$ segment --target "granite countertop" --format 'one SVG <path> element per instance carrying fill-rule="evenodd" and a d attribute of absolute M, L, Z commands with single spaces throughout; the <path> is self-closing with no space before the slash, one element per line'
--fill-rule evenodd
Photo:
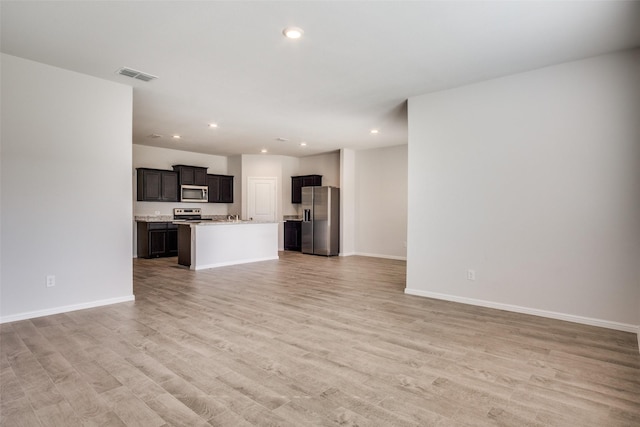
<path fill-rule="evenodd" d="M 276 224 L 282 221 L 267 221 L 245 220 L 234 220 L 230 221 L 226 220 L 216 220 L 212 221 L 192 222 L 172 222 L 179 225 L 202 226 L 218 226 L 231 225 L 264 224 Z"/>
<path fill-rule="evenodd" d="M 174 218 L 173 215 L 134 215 L 134 220 L 137 222 L 173 222 Z M 226 215 L 202 215 L 202 219 L 210 219 L 214 221 L 226 221 L 228 216 Z"/>
<path fill-rule="evenodd" d="M 233 220 L 229 221 L 227 215 L 202 215 L 202 218 L 206 220 L 200 223 L 180 221 L 174 221 L 173 215 L 134 215 L 134 220 L 137 222 L 170 222 L 176 224 L 203 224 L 207 225 L 234 224 L 259 223 L 273 223 L 284 222 L 282 221 L 263 221 L 241 220 L 237 221 Z M 284 221 L 301 221 L 300 217 L 293 215 L 284 215 Z"/>
<path fill-rule="evenodd" d="M 134 220 L 138 222 L 172 222 L 173 220 L 173 215 L 135 215 Z"/>

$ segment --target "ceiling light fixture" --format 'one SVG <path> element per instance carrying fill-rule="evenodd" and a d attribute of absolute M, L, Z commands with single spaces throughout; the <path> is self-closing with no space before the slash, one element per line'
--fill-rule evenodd
<path fill-rule="evenodd" d="M 211 128 L 217 128 L 218 126 L 218 124 L 214 123 L 209 123 L 208 127 L 209 126 Z"/>
<path fill-rule="evenodd" d="M 373 129 L 369 132 L 372 134 L 378 134 L 379 132 L 379 130 L 377 129 Z"/>
<path fill-rule="evenodd" d="M 297 39 L 301 38 L 304 32 L 301 28 L 297 27 L 287 27 L 282 32 L 285 37 L 292 39 Z"/>
<path fill-rule="evenodd" d="M 301 142 L 300 145 L 302 147 L 304 147 L 308 144 L 305 142 Z"/>
<path fill-rule="evenodd" d="M 179 135 L 173 135 L 172 138 L 176 139 L 180 139 L 182 137 Z"/>
<path fill-rule="evenodd" d="M 263 153 L 267 153 L 267 149 L 263 149 L 262 148 L 261 153 L 265 154 Z"/>

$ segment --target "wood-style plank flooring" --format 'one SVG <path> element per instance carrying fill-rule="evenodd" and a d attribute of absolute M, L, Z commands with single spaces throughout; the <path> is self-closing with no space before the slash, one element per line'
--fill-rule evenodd
<path fill-rule="evenodd" d="M 573 426 L 640 426 L 640 356 L 635 335 L 554 320 L 405 295 L 405 262 L 362 257 L 328 258 L 284 252 L 279 260 L 193 272 L 177 266 L 176 259 L 134 260 L 134 303 L 126 303 L 0 325 L 0 425 L 5 426 L 279 426 L 430 426 L 434 425 Z"/>

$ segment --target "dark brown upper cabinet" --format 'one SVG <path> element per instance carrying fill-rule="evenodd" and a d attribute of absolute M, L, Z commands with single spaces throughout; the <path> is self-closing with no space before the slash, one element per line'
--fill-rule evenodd
<path fill-rule="evenodd" d="M 179 185 L 196 185 L 207 186 L 207 169 L 209 168 L 203 167 L 192 166 L 184 165 L 173 165 L 172 167 L 174 171 L 178 173 L 179 177 Z"/>
<path fill-rule="evenodd" d="M 144 168 L 137 168 L 137 201 L 178 202 L 178 174 L 173 171 Z"/>
<path fill-rule="evenodd" d="M 311 186 L 322 186 L 322 175 L 305 175 L 303 176 L 295 176 L 291 177 L 292 181 L 291 203 L 301 203 L 301 191 L 302 187 Z"/>
<path fill-rule="evenodd" d="M 234 176 L 207 174 L 208 195 L 210 203 L 233 203 Z"/>

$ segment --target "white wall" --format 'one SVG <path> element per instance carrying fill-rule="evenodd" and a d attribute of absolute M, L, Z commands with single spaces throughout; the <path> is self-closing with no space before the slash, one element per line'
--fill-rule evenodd
<path fill-rule="evenodd" d="M 295 204 L 291 203 L 291 194 L 292 192 L 291 177 L 299 175 L 300 159 L 291 157 L 282 157 L 282 215 L 302 215 L 300 204 Z"/>
<path fill-rule="evenodd" d="M 636 332 L 640 321 L 640 153 L 639 124 L 640 52 L 636 51 L 573 62 L 443 92 L 414 97 L 409 100 L 409 146 L 408 293 L 515 310 Z M 476 270 L 476 281 L 466 280 L 468 268 Z"/>
<path fill-rule="evenodd" d="M 356 254 L 406 260 L 407 223 L 407 145 L 357 151 L 355 151 L 355 180 L 356 184 L 355 199 L 356 222 L 355 243 Z"/>
<path fill-rule="evenodd" d="M 331 186 L 340 187 L 340 152 L 334 152 L 304 157 L 299 159 L 299 167 L 297 175 L 322 175 L 322 182 L 323 186 Z"/>
<path fill-rule="evenodd" d="M 1 149 L 2 248 L 0 321 L 5 322 L 133 299 L 131 257 L 131 180 L 132 88 L 126 86 L 3 54 L 1 60 L 2 110 L 1 115 Z M 55 275 L 56 286 L 47 288 L 45 282 L 46 275 Z"/>

